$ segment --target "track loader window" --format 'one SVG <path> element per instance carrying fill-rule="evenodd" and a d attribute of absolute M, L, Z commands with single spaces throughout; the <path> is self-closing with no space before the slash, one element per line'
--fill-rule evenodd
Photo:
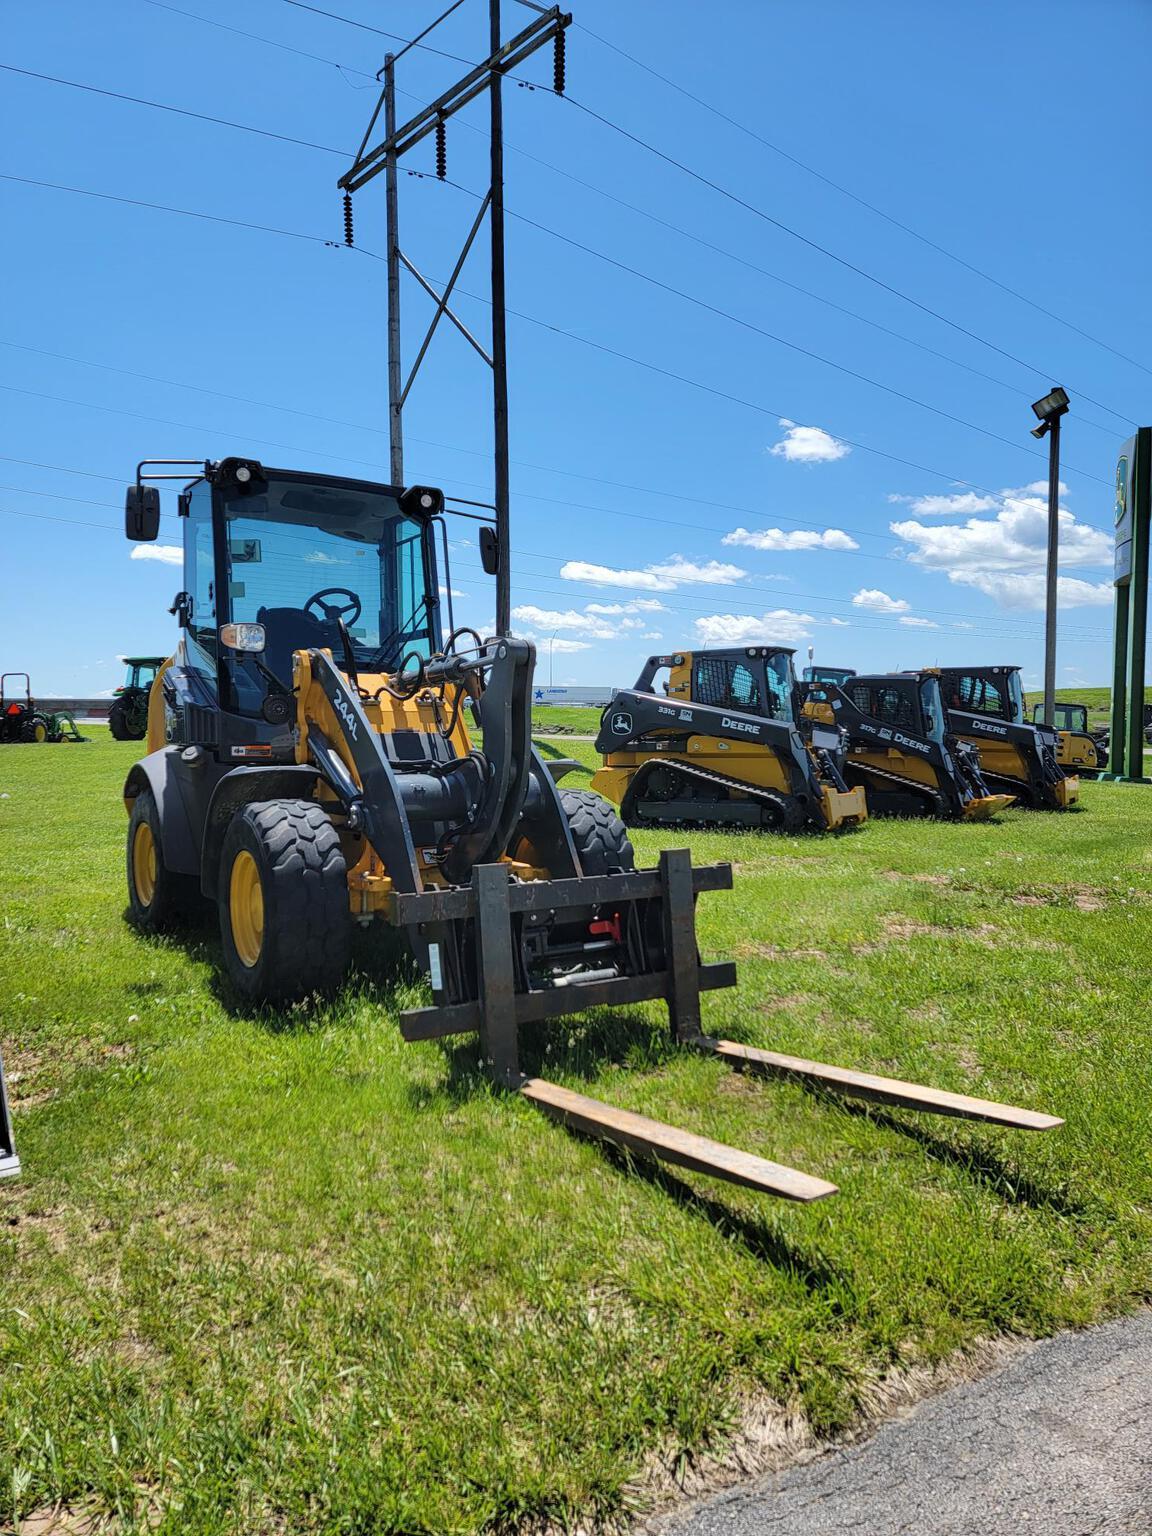
<path fill-rule="evenodd" d="M 744 662 L 725 657 L 703 655 L 696 659 L 693 695 L 696 702 L 716 707 L 737 709 L 751 713 L 761 713 L 762 695 L 757 678 Z"/>
<path fill-rule="evenodd" d="M 1005 696 L 999 685 L 990 678 L 978 675 L 962 674 L 956 679 L 954 708 L 1001 717 L 1007 717 Z"/>

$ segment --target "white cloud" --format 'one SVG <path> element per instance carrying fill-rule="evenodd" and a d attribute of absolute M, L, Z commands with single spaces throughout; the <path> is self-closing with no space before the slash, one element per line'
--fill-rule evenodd
<path fill-rule="evenodd" d="M 585 606 L 586 613 L 609 616 L 629 613 L 652 612 L 667 612 L 665 605 L 657 599 L 647 598 L 639 598 L 625 603 L 614 603 L 610 604 L 590 603 Z"/>
<path fill-rule="evenodd" d="M 956 583 L 973 587 L 992 598 L 1004 608 L 1041 611 L 1045 608 L 1045 577 L 1042 571 L 1028 573 L 1010 572 L 957 572 L 949 572 L 950 579 Z M 1114 600 L 1114 588 L 1111 582 L 1094 583 L 1078 578 L 1059 576 L 1057 582 L 1057 601 L 1059 607 L 1096 606 L 1111 606 Z"/>
<path fill-rule="evenodd" d="M 851 627 L 850 621 L 845 620 L 838 617 L 831 617 L 826 622 L 831 627 Z"/>
<path fill-rule="evenodd" d="M 995 518 L 970 517 L 962 523 L 927 526 L 913 519 L 891 523 L 891 531 L 911 547 L 910 560 L 926 568 L 947 573 L 953 582 L 981 587 L 981 581 L 993 572 L 1035 572 L 1043 569 L 1046 557 L 1047 529 L 1047 497 L 1036 494 L 1035 484 L 1003 492 Z M 1070 510 L 1060 509 L 1060 565 L 1108 567 L 1112 561 L 1112 539 L 1107 533 L 1078 522 Z"/>
<path fill-rule="evenodd" d="M 740 567 L 715 561 L 697 564 L 677 554 L 662 563 L 656 563 L 641 569 L 622 569 L 581 561 L 569 561 L 561 566 L 560 574 L 563 579 L 607 586 L 629 587 L 643 591 L 673 591 L 680 585 L 693 583 L 731 585 L 748 574 Z"/>
<path fill-rule="evenodd" d="M 791 551 L 821 549 L 849 551 L 859 549 L 858 543 L 842 530 L 831 528 L 821 531 L 800 529 L 786 532 L 778 528 L 752 531 L 739 527 L 723 537 L 723 545 L 741 545 L 764 551 Z"/>
<path fill-rule="evenodd" d="M 853 605 L 883 614 L 894 614 L 907 612 L 911 606 L 906 600 L 892 597 L 880 589 L 862 588 L 852 598 Z"/>
<path fill-rule="evenodd" d="M 147 543 L 138 543 L 133 548 L 129 557 L 133 560 L 145 560 L 156 561 L 171 565 L 183 565 L 183 552 L 181 546 L 176 546 Z"/>
<path fill-rule="evenodd" d="M 937 622 L 926 618 L 905 615 L 900 617 L 898 621 L 901 625 L 918 628 L 930 628 L 935 629 L 940 627 Z"/>
<path fill-rule="evenodd" d="M 468 595 L 460 590 L 453 588 L 449 589 L 442 585 L 438 588 L 440 597 L 450 596 L 454 598 L 464 598 Z"/>
<path fill-rule="evenodd" d="M 663 637 L 662 632 L 656 631 L 647 631 L 638 637 L 645 640 L 661 640 Z"/>
<path fill-rule="evenodd" d="M 565 629 L 579 630 L 591 640 L 611 640 L 617 638 L 618 630 L 600 619 L 591 617 L 585 613 L 573 609 L 565 611 L 544 609 L 533 605 L 521 605 L 511 609 L 513 618 L 543 632 L 547 636 L 549 632 Z M 555 649 L 562 649 L 558 640 Z"/>
<path fill-rule="evenodd" d="M 721 645 L 762 644 L 793 645 L 808 637 L 810 625 L 816 622 L 813 616 L 786 609 L 777 609 L 758 616 L 750 615 L 716 614 L 694 620 L 697 636 L 703 643 Z"/>
<path fill-rule="evenodd" d="M 829 462 L 841 459 L 851 451 L 849 446 L 819 427 L 799 425 L 783 417 L 778 424 L 785 429 L 785 437 L 769 449 L 773 456 L 781 457 L 790 462 L 812 463 Z"/>
<path fill-rule="evenodd" d="M 962 516 L 993 510 L 1000 504 L 998 496 L 982 495 L 969 491 L 955 494 L 931 494 L 916 497 L 894 494 L 888 496 L 889 503 L 908 503 L 913 513 L 925 516 L 949 515 Z"/>
<path fill-rule="evenodd" d="M 574 653 L 583 651 L 592 647 L 586 642 L 557 637 L 554 641 L 549 638 L 544 644 L 549 652 L 564 653 Z"/>
<path fill-rule="evenodd" d="M 326 552 L 317 550 L 308 553 L 303 556 L 304 563 L 309 563 L 329 565 L 344 565 L 350 563 Z"/>

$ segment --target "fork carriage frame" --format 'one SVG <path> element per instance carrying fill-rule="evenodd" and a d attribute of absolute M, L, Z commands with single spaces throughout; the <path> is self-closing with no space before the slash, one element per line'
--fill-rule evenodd
<path fill-rule="evenodd" d="M 732 868 L 727 864 L 693 867 L 688 850 L 664 850 L 655 869 L 553 882 L 512 882 L 505 864 L 477 865 L 470 887 L 392 895 L 388 916 L 395 925 L 416 929 L 428 943 L 449 924 L 471 924 L 479 957 L 475 999 L 407 1010 L 400 1017 L 404 1039 L 417 1042 L 478 1031 L 484 1063 L 498 1084 L 521 1095 L 547 1115 L 579 1133 L 667 1163 L 793 1201 L 808 1203 L 836 1193 L 836 1186 L 820 1178 L 615 1107 L 521 1071 L 519 1037 L 520 1026 L 599 1006 L 619 1006 L 661 1000 L 668 1004 L 672 1041 L 713 1056 L 735 1070 L 758 1076 L 791 1079 L 844 1098 L 1032 1131 L 1053 1129 L 1064 1122 L 1055 1116 L 710 1037 L 703 1032 L 701 993 L 736 985 L 736 968 L 733 962 L 702 963 L 695 942 L 695 903 L 698 893 L 732 889 Z M 533 987 L 515 949 L 516 939 L 537 914 L 587 917 L 605 910 L 615 913 L 617 927 L 628 908 L 659 910 L 660 930 L 656 969 L 563 986 Z"/>

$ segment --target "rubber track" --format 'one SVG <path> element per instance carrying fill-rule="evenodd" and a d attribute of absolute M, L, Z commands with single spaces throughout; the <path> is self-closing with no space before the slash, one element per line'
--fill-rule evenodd
<path fill-rule="evenodd" d="M 697 766 L 676 761 L 661 763 L 661 766 L 688 777 L 692 777 L 757 798 L 769 805 L 777 814 L 778 819 L 773 825 L 776 829 L 786 831 L 797 830 L 804 825 L 807 819 L 793 796 L 786 796 Z M 645 824 L 655 827 L 665 826 L 669 824 L 653 820 Z M 644 825 L 644 817 L 638 819 Z M 717 805 L 723 802 L 712 802 Z"/>
<path fill-rule="evenodd" d="M 852 771 L 871 774 L 894 783 L 902 789 L 920 794 L 926 798 L 933 807 L 933 814 L 940 819 L 946 819 L 947 811 L 943 797 L 936 791 L 918 781 L 849 758 L 845 765 L 846 772 Z"/>

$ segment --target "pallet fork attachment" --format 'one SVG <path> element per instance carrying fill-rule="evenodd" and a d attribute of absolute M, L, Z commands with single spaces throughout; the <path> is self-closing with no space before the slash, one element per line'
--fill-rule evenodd
<path fill-rule="evenodd" d="M 700 992 L 736 984 L 733 963 L 701 964 L 695 941 L 695 899 L 699 892 L 732 888 L 731 865 L 693 867 L 688 850 L 665 850 L 656 869 L 544 884 L 511 882 L 503 864 L 476 866 L 470 887 L 392 897 L 394 923 L 438 925 L 447 920 L 474 924 L 479 982 L 476 1001 L 408 1010 L 401 1015 L 401 1030 L 407 1040 L 424 1040 L 478 1031 L 484 1060 L 498 1084 L 519 1093 L 548 1116 L 582 1134 L 667 1163 L 793 1201 L 809 1203 L 837 1192 L 828 1181 L 619 1108 L 520 1071 L 519 1026 L 591 1007 L 666 1000 L 674 1042 L 711 1054 L 739 1072 L 803 1079 L 841 1096 L 1027 1130 L 1049 1130 L 1064 1123 L 1057 1117 L 712 1038 L 702 1032 Z M 566 906 L 589 904 L 618 912 L 628 903 L 659 903 L 664 968 L 644 975 L 592 979 L 570 985 L 523 990 L 513 942 L 521 922 L 546 906 L 551 917 Z"/>
<path fill-rule="evenodd" d="M 20 1174 L 20 1162 L 15 1149 L 10 1109 L 7 1098 L 2 1061 L 0 1059 L 0 1179 Z"/>

